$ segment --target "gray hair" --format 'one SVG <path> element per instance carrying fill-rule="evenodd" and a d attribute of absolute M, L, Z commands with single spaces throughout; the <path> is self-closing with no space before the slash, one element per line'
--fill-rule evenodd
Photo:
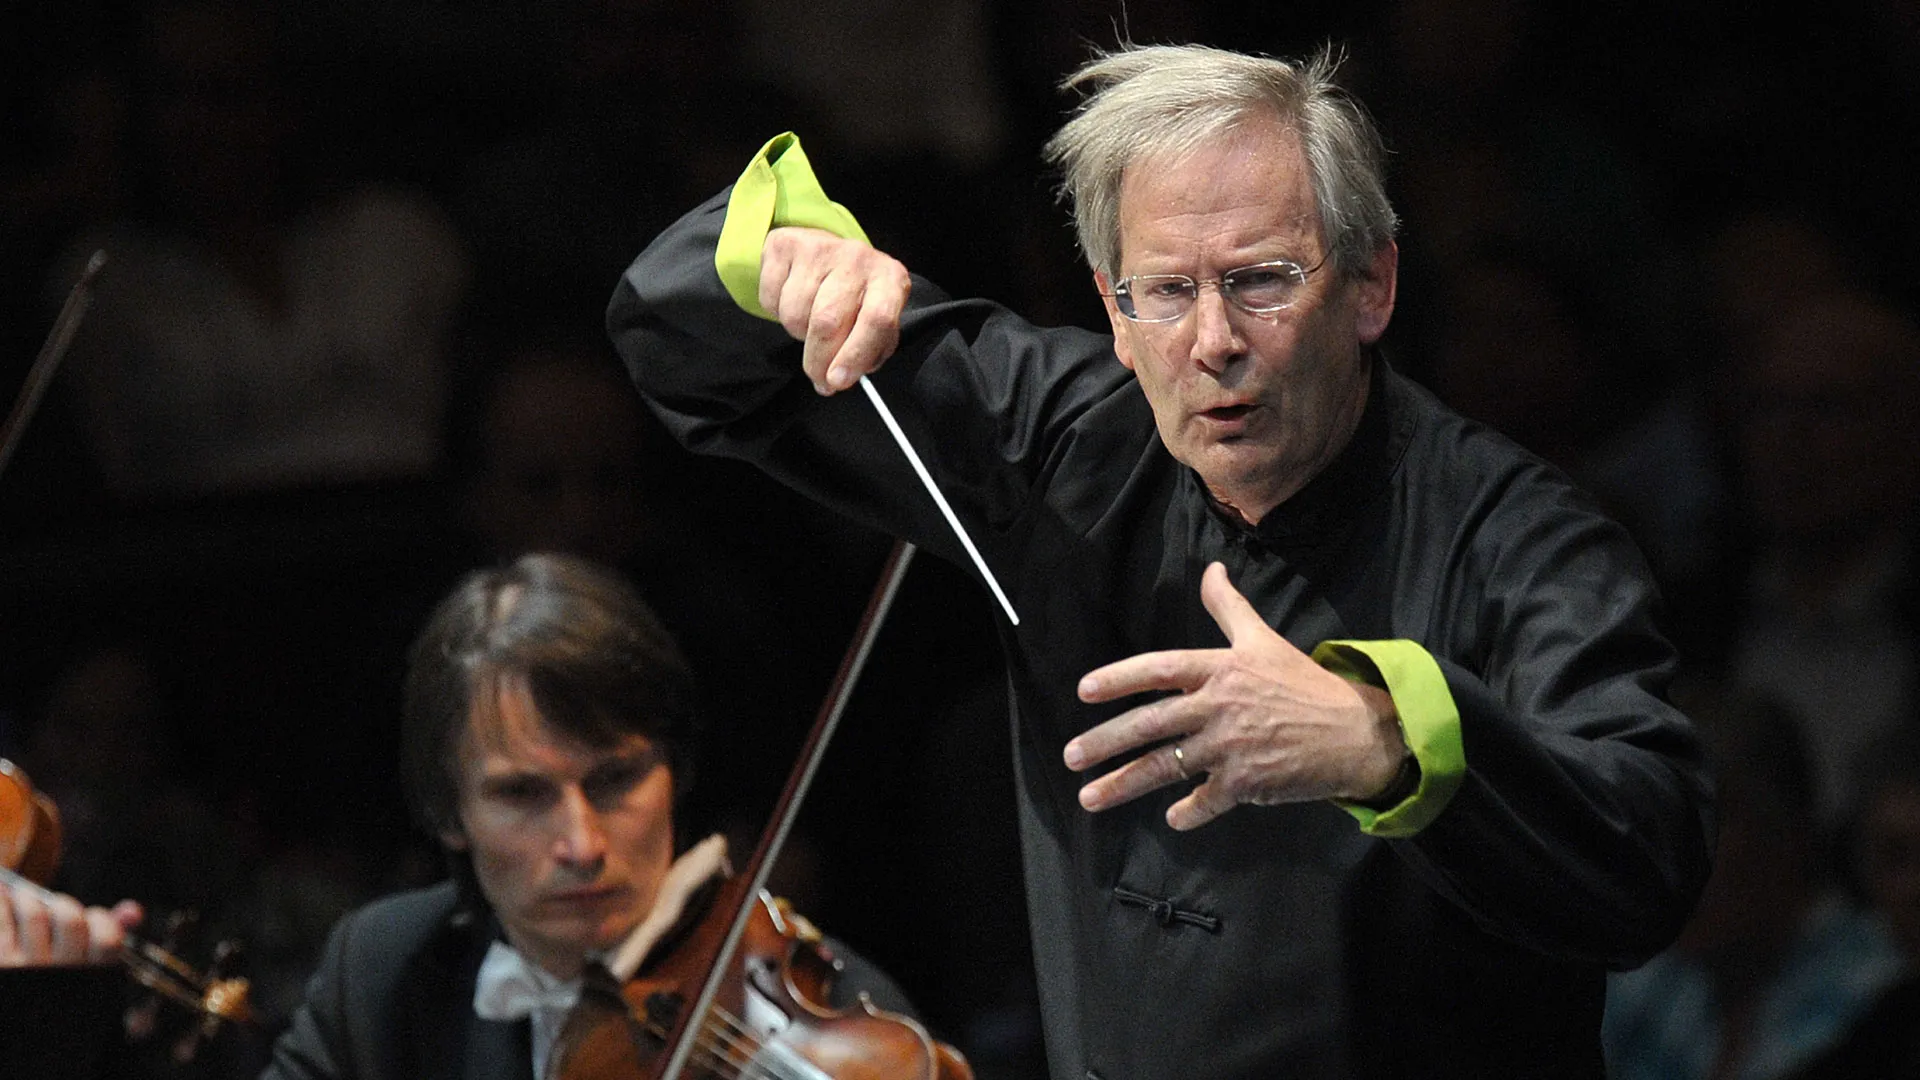
<path fill-rule="evenodd" d="M 1079 243 L 1091 267 L 1115 277 L 1120 259 L 1119 196 L 1126 168 L 1141 158 L 1183 155 L 1259 116 L 1273 116 L 1300 135 L 1332 265 L 1345 275 L 1361 274 L 1394 236 L 1398 219 L 1385 194 L 1382 139 L 1363 107 L 1332 80 L 1341 59 L 1330 46 L 1300 63 L 1193 45 L 1174 46 L 1129 46 L 1096 56 L 1062 83 L 1063 89 L 1091 91 L 1075 114 L 1043 148 L 1045 159 L 1063 172 L 1062 195 L 1071 202 Z"/>

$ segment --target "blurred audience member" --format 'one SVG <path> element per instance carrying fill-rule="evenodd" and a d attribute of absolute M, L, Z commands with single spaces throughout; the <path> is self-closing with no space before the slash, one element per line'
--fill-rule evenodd
<path fill-rule="evenodd" d="M 626 566 L 647 543 L 647 534 L 662 524 L 648 519 L 642 507 L 645 417 L 638 400 L 604 344 L 584 331 L 506 346 L 499 363 L 479 375 L 474 407 L 458 439 L 462 450 L 462 519 L 490 558 L 542 551 L 571 552 L 613 566 Z"/>
<path fill-rule="evenodd" d="M 1683 249 L 1659 219 L 1659 190 L 1640 159 L 1566 86 L 1554 66 L 1565 17 L 1517 0 L 1394 0 L 1381 12 L 1378 47 L 1355 56 L 1394 148 L 1393 187 L 1405 221 L 1398 306 L 1384 347 L 1394 363 L 1431 386 L 1444 400 L 1564 469 L 1632 531 L 1666 590 L 1690 591 L 1717 563 L 1726 493 L 1694 369 L 1682 361 L 1697 350 L 1684 334 Z"/>
<path fill-rule="evenodd" d="M 1451 261 L 1414 348 L 1423 357 L 1430 385 L 1446 400 L 1566 470 L 1633 532 L 1666 589 L 1688 589 L 1714 572 L 1728 495 L 1708 417 L 1696 404 L 1688 380 L 1650 381 L 1633 344 L 1611 331 L 1618 318 L 1551 254 L 1487 236 Z"/>
<path fill-rule="evenodd" d="M 597 305 L 638 248 L 676 217 L 682 207 L 731 181 L 752 151 L 773 134 L 807 123 L 789 97 L 740 68 L 735 0 L 560 0 L 538 7 L 550 28 L 546 41 L 528 43 L 527 48 L 551 47 L 552 87 L 544 106 L 522 129 L 474 150 L 457 167 L 452 204 L 462 232 L 474 246 L 477 292 L 490 304 L 528 309 L 587 298 Z"/>
<path fill-rule="evenodd" d="M 1816 296 L 1865 286 L 1863 258 L 1832 219 L 1791 198 L 1767 198 L 1722 208 L 1699 220 L 1691 257 L 1698 273 L 1688 304 L 1698 314 L 1688 340 L 1685 374 L 1675 379 L 1685 395 L 1688 446 L 1700 455 L 1708 498 L 1706 514 L 1686 514 L 1686 504 L 1652 499 L 1657 518 L 1705 525 L 1704 536 L 1675 531 L 1677 561 L 1662 556 L 1658 526 L 1643 533 L 1670 605 L 1669 627 L 1686 655 L 1702 670 L 1724 672 L 1729 667 L 1756 539 L 1736 489 L 1737 441 L 1743 406 L 1734 375 L 1748 366 L 1780 314 Z"/>
<path fill-rule="evenodd" d="M 1722 689 L 1704 697 L 1689 713 L 1699 722 L 1719 775 L 1720 840 L 1713 873 L 1696 912 L 1674 947 L 1639 969 L 1610 977 L 1603 1034 L 1610 1076 L 1618 1080 L 1770 1080 L 1788 1075 L 1834 1044 L 1900 975 L 1904 961 L 1882 924 L 1850 900 L 1827 873 L 1812 830 L 1812 783 L 1800 724 L 1784 707 Z"/>
<path fill-rule="evenodd" d="M 370 843 L 341 830 L 320 829 L 294 837 L 253 866 L 245 896 L 244 919 L 237 932 L 250 982 L 249 1005 L 269 1035 L 287 1024 L 302 1001 L 308 980 L 320 965 L 328 933 L 336 921 L 357 906 L 392 888 L 426 885 L 442 876 L 437 860 L 422 866 L 418 847 L 396 852 L 391 842 Z M 264 1062 L 266 1040 L 256 1039 L 233 1053 L 242 1060 L 234 1075 L 253 1077 Z"/>
<path fill-rule="evenodd" d="M 1552 65 L 1560 23 L 1549 8 L 1520 0 L 1391 0 L 1380 18 L 1380 46 L 1357 61 L 1370 78 L 1361 95 L 1378 108 L 1394 154 L 1392 184 L 1404 221 L 1401 301 L 1419 304 L 1429 276 L 1448 276 L 1454 263 L 1494 247 L 1554 263 L 1555 271 L 1607 332 L 1604 343 L 1614 361 L 1638 363 L 1642 377 L 1659 376 L 1674 357 L 1684 271 L 1678 245 L 1658 218 L 1659 191 L 1638 156 L 1557 85 Z M 1450 319 L 1444 302 L 1408 310 L 1421 320 L 1395 324 L 1403 336 Z M 1604 412 L 1617 406 L 1604 400 L 1589 403 Z"/>
<path fill-rule="evenodd" d="M 1867 287 L 1865 256 L 1834 220 L 1808 207 L 1789 203 L 1762 202 L 1731 212 L 1711 227 L 1701 244 L 1704 310 L 1719 354 L 1728 359 L 1751 356 L 1759 350 L 1769 325 L 1787 310 L 1811 298 L 1834 292 Z"/>
<path fill-rule="evenodd" d="M 1886 990 L 1839 1045 L 1798 1076 L 1795 1080 L 1907 1080 L 1920 1075 L 1920 731 L 1909 729 L 1878 747 L 1865 777 L 1852 832 L 1852 864 L 1867 905 L 1884 919 L 1906 958 L 1905 979 Z"/>
<path fill-rule="evenodd" d="M 122 152 L 128 108 L 125 78 L 115 70 L 99 31 L 99 16 L 85 5 L 14 5 L 8 13 L 11 32 L 0 46 L 0 141 L 9 151 L 0 157 L 0 250 L 7 253 L 0 270 L 0 372 L 27 365 L 43 331 L 37 302 L 39 282 L 34 279 L 77 227 L 113 216 L 125 195 Z"/>
<path fill-rule="evenodd" d="M 1732 677 L 1778 696 L 1811 724 L 1804 733 L 1815 768 L 1817 821 L 1836 826 L 1863 747 L 1909 720 L 1920 688 L 1920 623 L 1916 619 L 1914 514 L 1920 498 L 1920 429 L 1911 422 L 1914 404 L 1920 401 L 1920 328 L 1905 314 L 1864 293 L 1837 292 L 1803 298 L 1774 315 L 1750 355 L 1735 357 L 1731 393 L 1737 474 L 1753 556 L 1732 641 Z"/>
<path fill-rule="evenodd" d="M 130 641 L 80 650 L 55 680 L 21 765 L 59 808 L 62 826 L 62 859 L 54 886 L 95 903 L 133 897 L 157 912 L 192 908 L 216 923 L 228 918 L 252 850 L 249 837 L 235 829 L 188 780 L 189 770 L 157 659 L 148 647 Z"/>
<path fill-rule="evenodd" d="M 833 0 L 798 6 L 771 0 L 736 0 L 748 32 L 749 62 L 822 112 L 825 124 L 816 141 L 829 142 L 855 157 L 880 159 L 923 155 L 961 169 L 984 165 L 999 155 L 1007 135 L 1006 94 L 993 69 L 986 6 L 964 0 L 926 0 L 908 7 L 883 0 Z"/>
<path fill-rule="evenodd" d="M 761 132 L 761 141 L 786 129 L 800 133 L 838 201 L 860 208 L 861 224 L 877 247 L 895 254 L 957 295 L 986 295 L 1007 303 L 1028 295 L 1044 296 L 1051 314 L 1100 313 L 1063 300 L 1084 291 L 1084 270 L 1073 267 L 1068 283 L 1046 282 L 1048 253 L 1070 255 L 1069 238 L 1030 171 L 1041 140 L 1026 141 L 1013 116 L 1015 65 L 1039 45 L 1037 36 L 1011 43 L 1014 17 L 1030 32 L 1072 50 L 1064 62 L 1043 70 L 1048 87 L 1081 59 L 1088 38 L 1072 34 L 1073 3 L 980 4 L 974 0 L 924 0 L 907 6 L 887 0 L 821 0 L 801 6 L 778 0 L 731 0 L 740 20 L 743 65 L 805 110 Z M 1116 31 L 1110 3 L 1094 17 L 1076 20 L 1107 39 Z M 1050 118 L 1062 101 L 1050 88 L 1041 115 Z M 723 184 L 737 177 L 744 156 L 719 178 Z M 718 184 L 684 202 L 689 207 L 719 189 Z M 1052 236 L 1027 235 L 1039 228 Z"/>
<path fill-rule="evenodd" d="M 305 190 L 300 95 L 273 7 L 263 0 L 158 0 L 144 8 L 136 35 L 131 145 L 134 200 L 128 216 L 84 233 L 51 277 L 50 291 L 63 293 L 89 252 L 102 247 L 111 257 L 70 361 L 83 426 L 107 481 L 120 496 L 141 500 L 214 495 L 279 487 L 425 476 L 437 463 L 444 381 L 442 340 L 468 274 L 460 243 L 444 214 L 420 194 L 374 185 L 331 191 Z"/>

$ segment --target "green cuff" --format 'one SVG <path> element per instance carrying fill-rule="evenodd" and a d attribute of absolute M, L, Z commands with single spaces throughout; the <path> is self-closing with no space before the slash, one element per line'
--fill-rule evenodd
<path fill-rule="evenodd" d="M 736 304 L 748 313 L 777 322 L 777 316 L 761 307 L 758 297 L 762 253 L 767 233 L 780 226 L 805 226 L 825 230 L 841 237 L 868 242 L 867 236 L 848 209 L 830 200 L 823 191 L 795 134 L 788 131 L 768 141 L 754 157 L 733 187 L 715 254 L 715 270 Z"/>
<path fill-rule="evenodd" d="M 1388 838 L 1411 837 L 1437 818 L 1458 788 L 1466 770 L 1459 713 L 1438 664 L 1423 647 L 1409 640 L 1325 641 L 1316 648 L 1311 657 L 1327 669 L 1346 678 L 1385 688 L 1393 699 L 1402 733 L 1419 767 L 1420 781 L 1412 796 L 1382 811 L 1338 799 L 1336 803 L 1356 818 L 1365 833 Z"/>

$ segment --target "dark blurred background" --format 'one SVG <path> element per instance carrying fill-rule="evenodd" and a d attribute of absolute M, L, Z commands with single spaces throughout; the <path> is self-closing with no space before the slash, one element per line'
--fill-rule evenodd
<path fill-rule="evenodd" d="M 1037 150 L 1071 104 L 1054 86 L 1096 44 L 1191 41 L 1292 56 L 1338 41 L 1346 78 L 1384 127 L 1403 230 L 1401 304 L 1384 346 L 1391 362 L 1567 470 L 1634 530 L 1664 584 L 1689 694 L 1705 715 L 1775 710 L 1797 739 L 1809 886 L 1789 898 L 1735 889 L 1731 905 L 1785 912 L 1780 926 L 1736 928 L 1736 953 L 1782 955 L 1829 901 L 1858 916 L 1893 982 L 1910 968 L 1882 927 L 1900 924 L 1856 872 L 1866 762 L 1915 727 L 1920 635 L 1913 570 L 1920 473 L 1920 198 L 1920 2 L 1839 0 L 1816 15 L 1765 18 L 1726 0 L 1567 5 L 1507 0 L 1308 0 L 1287 4 L 1070 0 L 337 0 L 8 0 L 0 57 L 0 391 L 12 396 L 89 253 L 110 254 L 78 341 L 0 488 L 0 749 L 60 800 L 69 830 L 62 885 L 97 903 L 132 895 L 241 939 L 263 1010 L 284 1017 L 331 919 L 368 896 L 438 874 L 433 848 L 407 824 L 394 768 L 403 649 L 431 602 L 467 568 L 523 550 L 565 547 L 626 569 L 687 645 L 710 697 L 702 774 L 686 831 L 726 828 L 749 845 L 862 607 L 887 543 L 811 508 L 748 471 L 673 448 L 633 398 L 599 328 L 617 274 L 655 231 L 726 183 L 769 135 L 797 129 L 830 193 L 854 210 L 878 244 L 954 292 L 987 295 L 1044 322 L 1105 323 Z M 913 573 L 780 874 L 802 909 L 885 964 L 987 1078 L 1040 1074 L 991 600 L 959 570 L 923 559 Z M 1735 972 L 1704 947 L 1691 957 L 1728 1002 L 1822 987 L 1813 976 Z M 155 1074 L 243 1075 L 258 1051 L 242 1047 L 191 1066 L 145 1061 Z"/>

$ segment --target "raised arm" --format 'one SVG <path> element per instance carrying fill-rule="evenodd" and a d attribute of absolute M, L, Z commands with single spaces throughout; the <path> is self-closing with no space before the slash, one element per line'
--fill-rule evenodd
<path fill-rule="evenodd" d="M 814 500 L 964 566 L 970 560 L 864 395 L 839 393 L 869 375 L 990 565 L 995 562 L 991 529 L 1016 514 L 1051 445 L 1077 416 L 1131 380 L 1104 337 L 1076 329 L 1040 329 L 990 301 L 949 299 L 938 287 L 867 244 L 851 214 L 825 198 L 792 137 L 771 141 L 733 188 L 708 201 L 658 236 L 623 275 L 608 309 L 608 332 L 642 395 L 679 441 L 698 452 L 748 460 Z"/>

